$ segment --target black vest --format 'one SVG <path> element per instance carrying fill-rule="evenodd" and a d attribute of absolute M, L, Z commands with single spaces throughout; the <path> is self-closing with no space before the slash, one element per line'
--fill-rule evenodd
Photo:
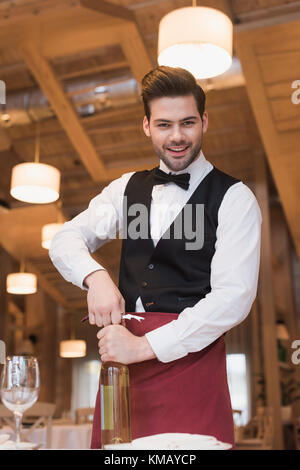
<path fill-rule="evenodd" d="M 174 227 L 176 223 L 183 224 L 186 219 L 183 213 L 185 206 L 170 226 L 168 233 L 169 239 L 161 237 L 155 248 L 150 233 L 150 215 L 151 197 L 153 186 L 154 169 L 134 173 L 128 181 L 124 194 L 127 198 L 127 203 L 124 207 L 123 220 L 123 233 L 119 280 L 119 289 L 125 299 L 127 312 L 134 312 L 137 298 L 141 297 L 145 311 L 173 313 L 180 313 L 185 307 L 191 307 L 211 291 L 210 281 L 211 261 L 215 251 L 216 233 L 218 222 L 218 211 L 224 196 L 228 188 L 240 181 L 217 169 L 213 168 L 197 187 L 187 202 L 192 210 L 192 216 L 189 220 L 195 232 L 197 219 L 195 210 L 197 204 L 204 204 L 204 243 L 201 249 L 186 249 L 186 244 L 193 241 L 185 237 L 184 226 L 182 230 L 182 237 L 178 240 L 174 234 Z M 128 215 L 128 210 L 132 205 L 137 203 L 145 205 L 148 211 L 148 224 L 147 237 L 135 239 L 127 237 L 126 231 L 137 215 Z"/>

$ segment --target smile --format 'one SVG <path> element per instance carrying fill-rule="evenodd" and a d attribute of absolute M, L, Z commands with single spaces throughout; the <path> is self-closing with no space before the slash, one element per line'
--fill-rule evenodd
<path fill-rule="evenodd" d="M 168 150 L 175 153 L 182 153 L 186 151 L 189 147 L 189 145 L 187 146 L 182 146 L 178 147 L 180 146 L 174 147 L 167 147 L 167 151 Z"/>

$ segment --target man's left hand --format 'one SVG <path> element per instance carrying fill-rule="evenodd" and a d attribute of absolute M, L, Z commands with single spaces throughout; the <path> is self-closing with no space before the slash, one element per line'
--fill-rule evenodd
<path fill-rule="evenodd" d="M 99 351 L 102 362 L 112 361 L 124 364 L 128 364 L 140 362 L 151 359 L 156 358 L 156 357 L 146 337 L 144 336 L 140 337 L 136 336 L 129 332 L 125 326 L 119 325 L 108 325 L 100 330 L 97 334 Z"/>

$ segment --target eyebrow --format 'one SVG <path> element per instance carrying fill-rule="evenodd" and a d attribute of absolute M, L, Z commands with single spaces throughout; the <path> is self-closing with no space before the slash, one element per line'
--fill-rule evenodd
<path fill-rule="evenodd" d="M 188 116 L 190 117 L 186 117 L 179 121 L 182 122 L 183 122 L 187 120 L 196 119 L 197 121 L 198 117 L 196 116 Z M 172 121 L 165 119 L 157 119 L 153 121 L 156 122 L 164 122 L 168 123 L 172 122 Z"/>

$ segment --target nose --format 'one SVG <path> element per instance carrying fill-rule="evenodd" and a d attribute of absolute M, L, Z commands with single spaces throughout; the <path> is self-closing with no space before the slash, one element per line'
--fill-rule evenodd
<path fill-rule="evenodd" d="M 171 141 L 175 143 L 179 143 L 182 141 L 184 141 L 184 134 L 180 125 L 175 125 L 173 126 L 172 126 L 170 135 L 169 137 Z"/>

